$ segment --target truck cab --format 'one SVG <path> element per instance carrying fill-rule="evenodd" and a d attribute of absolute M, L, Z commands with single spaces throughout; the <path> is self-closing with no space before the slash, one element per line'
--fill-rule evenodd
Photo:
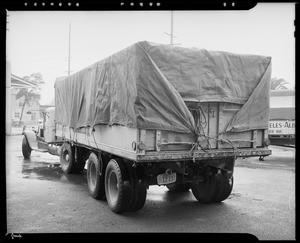
<path fill-rule="evenodd" d="M 23 135 L 24 135 L 22 143 L 22 151 L 24 158 L 28 159 L 31 155 L 31 151 L 34 150 L 41 152 L 48 152 L 54 155 L 59 155 L 58 152 L 59 146 L 52 144 L 56 142 L 55 131 L 55 107 L 49 107 L 42 113 L 43 117 L 41 123 L 40 121 L 37 130 L 31 129 L 25 126 L 23 129 Z"/>

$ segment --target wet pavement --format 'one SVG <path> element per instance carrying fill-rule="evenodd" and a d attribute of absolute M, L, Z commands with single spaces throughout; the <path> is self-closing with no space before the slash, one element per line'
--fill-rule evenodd
<path fill-rule="evenodd" d="M 67 175 L 62 172 L 59 162 L 59 157 L 44 153 L 33 151 L 30 161 L 22 158 L 21 147 L 22 136 L 6 136 L 7 227 L 8 232 L 23 233 L 95 232 L 192 232 L 225 233 L 250 233 L 262 240 L 295 240 L 295 148 L 269 146 L 273 153 L 262 162 L 255 158 L 237 159 L 234 174 L 234 185 L 232 193 L 224 202 L 216 204 L 201 204 L 197 202 L 191 191 L 183 193 L 170 193 L 165 186 L 150 186 L 145 205 L 140 211 L 134 213 L 128 212 L 121 215 L 117 215 L 111 212 L 106 201 L 96 200 L 89 195 L 86 179 L 86 169 L 80 175 Z"/>

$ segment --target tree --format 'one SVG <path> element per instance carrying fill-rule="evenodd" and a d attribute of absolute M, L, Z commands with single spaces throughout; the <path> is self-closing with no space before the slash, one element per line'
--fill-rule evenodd
<path fill-rule="evenodd" d="M 35 74 L 31 74 L 31 76 L 24 76 L 23 79 L 35 83 L 37 86 L 37 88 L 21 88 L 16 95 L 16 99 L 21 99 L 19 98 L 24 97 L 24 101 L 22 107 L 21 114 L 19 122 L 19 126 L 21 126 L 23 115 L 24 109 L 26 104 L 28 105 L 30 102 L 35 101 L 39 101 L 40 97 L 39 90 L 40 86 L 39 85 L 43 83 L 44 83 L 42 75 L 39 73 L 33 73 Z"/>
<path fill-rule="evenodd" d="M 271 85 L 270 89 L 273 90 L 279 90 L 288 89 L 288 87 L 286 86 L 288 83 L 288 82 L 281 78 L 279 79 L 275 77 L 273 78 L 271 78 Z"/>

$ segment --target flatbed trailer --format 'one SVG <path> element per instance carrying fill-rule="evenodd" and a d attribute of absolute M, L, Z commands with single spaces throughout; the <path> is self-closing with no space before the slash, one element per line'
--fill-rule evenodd
<path fill-rule="evenodd" d="M 142 68 L 147 69 L 147 76 L 137 75 L 138 79 L 135 87 L 128 73 L 125 85 L 132 93 L 115 88 L 123 82 L 122 76 L 112 75 L 110 68 L 117 72 L 123 68 L 124 63 L 117 59 L 106 59 L 68 79 L 56 82 L 56 107 L 48 108 L 44 114 L 44 125 L 37 133 L 25 129 L 22 150 L 25 158 L 29 158 L 32 150 L 47 152 L 60 156 L 62 170 L 66 173 L 81 173 L 87 162 L 87 181 L 91 196 L 98 199 L 106 199 L 111 210 L 116 213 L 141 210 L 145 203 L 147 191 L 150 185 L 166 185 L 170 191 L 177 192 L 191 190 L 196 199 L 202 203 L 220 202 L 228 198 L 232 190 L 234 165 L 236 158 L 257 156 L 261 159 L 270 155 L 268 135 L 268 98 L 261 91 L 266 91 L 270 77 L 269 58 L 257 57 L 253 59 L 266 65 L 264 70 L 258 64 L 259 72 L 254 77 L 259 80 L 251 91 L 248 87 L 245 92 L 249 97 L 241 99 L 241 95 L 232 96 L 227 100 L 227 94 L 231 89 L 228 85 L 226 93 L 221 92 L 221 98 L 208 96 L 206 100 L 186 98 L 192 92 L 198 98 L 198 93 L 192 90 L 188 91 L 184 89 L 198 83 L 197 79 L 181 89 L 178 83 L 169 84 L 166 80 L 174 80 L 166 70 L 164 74 L 158 67 L 166 65 L 158 62 L 162 59 L 155 59 L 157 50 L 168 53 L 170 46 L 162 47 L 147 43 L 139 43 L 115 56 L 128 59 L 143 45 L 149 48 L 154 48 L 154 53 L 148 50 L 137 55 L 148 59 L 148 63 L 143 59 L 139 63 L 145 62 L 154 69 L 150 73 L 147 65 L 138 67 L 136 61 L 132 64 L 141 73 L 146 72 Z M 187 50 L 191 56 L 195 50 L 173 49 L 171 50 L 185 56 Z M 213 53 L 212 57 L 219 61 L 220 53 Z M 238 60 L 227 53 L 221 55 Z M 106 82 L 106 76 L 114 78 Z M 106 97 L 108 89 L 112 95 Z M 246 83 L 253 82 L 253 76 Z M 250 64 L 256 63 L 250 58 Z M 149 81 L 154 71 L 154 78 Z M 112 99 L 112 103 L 104 103 Z M 136 120 L 132 114 L 137 114 Z M 115 65 L 120 65 L 118 70 Z M 204 88 L 199 88 L 199 93 Z"/>
<path fill-rule="evenodd" d="M 202 148 L 195 143 L 195 135 L 188 133 L 180 133 L 158 130 L 151 130 L 130 128 L 121 126 L 98 125 L 93 128 L 81 128 L 76 131 L 69 127 L 57 124 L 56 129 L 56 136 L 63 141 L 72 141 L 82 147 L 90 147 L 124 158 L 137 162 L 183 161 L 195 158 L 196 160 L 217 159 L 229 157 L 241 157 L 260 156 L 262 157 L 270 155 L 270 150 L 266 150 L 268 139 L 268 129 L 259 129 L 245 132 L 228 134 L 217 137 L 213 137 L 216 133 L 214 129 L 211 136 L 207 135 L 207 141 L 200 137 L 199 138 Z M 212 124 L 215 122 L 212 118 L 208 123 L 212 131 Z M 197 148 L 193 149 L 192 148 L 197 145 Z M 222 119 L 220 116 L 218 119 Z M 219 125 L 222 123 L 216 123 Z"/>

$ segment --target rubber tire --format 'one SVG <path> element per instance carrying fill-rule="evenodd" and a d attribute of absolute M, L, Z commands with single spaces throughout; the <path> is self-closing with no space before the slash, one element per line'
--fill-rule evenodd
<path fill-rule="evenodd" d="M 220 190 L 222 177 L 222 173 L 220 172 L 212 171 L 212 174 L 208 175 L 204 178 L 204 182 L 200 182 L 199 184 L 195 184 L 191 185 L 192 192 L 196 199 L 201 203 L 209 203 L 214 202 L 216 196 L 219 192 Z"/>
<path fill-rule="evenodd" d="M 125 212 L 128 208 L 130 202 L 131 196 L 130 187 L 128 179 L 128 176 L 124 162 L 120 159 L 111 159 L 108 164 L 106 168 L 105 175 L 105 193 L 109 208 L 115 213 L 118 214 Z M 112 193 L 116 195 L 112 196 Z M 115 197 L 114 200 L 112 197 Z"/>
<path fill-rule="evenodd" d="M 233 176 L 232 176 L 229 178 L 227 177 L 226 172 L 223 171 L 222 174 L 221 186 L 219 191 L 214 200 L 216 202 L 220 202 L 228 198 L 230 195 L 232 191 L 233 185 Z"/>
<path fill-rule="evenodd" d="M 147 190 L 146 182 L 143 180 L 139 180 L 137 177 L 137 173 L 135 168 L 129 167 L 130 178 L 131 192 L 131 198 L 130 203 L 128 207 L 128 211 L 133 212 L 135 212 L 141 209 L 144 205 L 146 200 Z"/>
<path fill-rule="evenodd" d="M 166 187 L 168 188 L 169 192 L 176 193 L 183 192 L 187 192 L 191 188 L 189 184 L 190 183 L 181 184 L 183 183 L 173 182 L 175 183 L 167 184 Z"/>
<path fill-rule="evenodd" d="M 29 159 L 30 158 L 32 149 L 31 149 L 27 140 L 26 136 L 24 136 L 22 140 L 22 152 L 23 156 L 25 159 Z"/>
<path fill-rule="evenodd" d="M 94 198 L 97 199 L 103 199 L 105 196 L 105 184 L 104 179 L 105 177 L 103 171 L 101 176 L 100 174 L 101 169 L 100 171 L 102 160 L 100 156 L 99 160 L 96 155 L 97 154 L 91 153 L 88 159 L 87 170 L 87 181 L 90 195 Z"/>
<path fill-rule="evenodd" d="M 73 147 L 68 143 L 65 142 L 62 146 L 61 152 L 60 155 L 60 161 L 61 167 L 64 173 L 69 174 L 76 173 L 76 167 L 74 156 L 74 147 Z M 68 161 L 67 158 L 67 154 L 68 156 Z"/>
<path fill-rule="evenodd" d="M 137 183 L 137 191 L 135 196 L 136 198 L 135 206 L 134 204 L 128 211 L 135 212 L 143 208 L 144 205 L 146 201 L 147 191 L 147 189 L 145 181 L 141 180 L 140 179 Z"/>

